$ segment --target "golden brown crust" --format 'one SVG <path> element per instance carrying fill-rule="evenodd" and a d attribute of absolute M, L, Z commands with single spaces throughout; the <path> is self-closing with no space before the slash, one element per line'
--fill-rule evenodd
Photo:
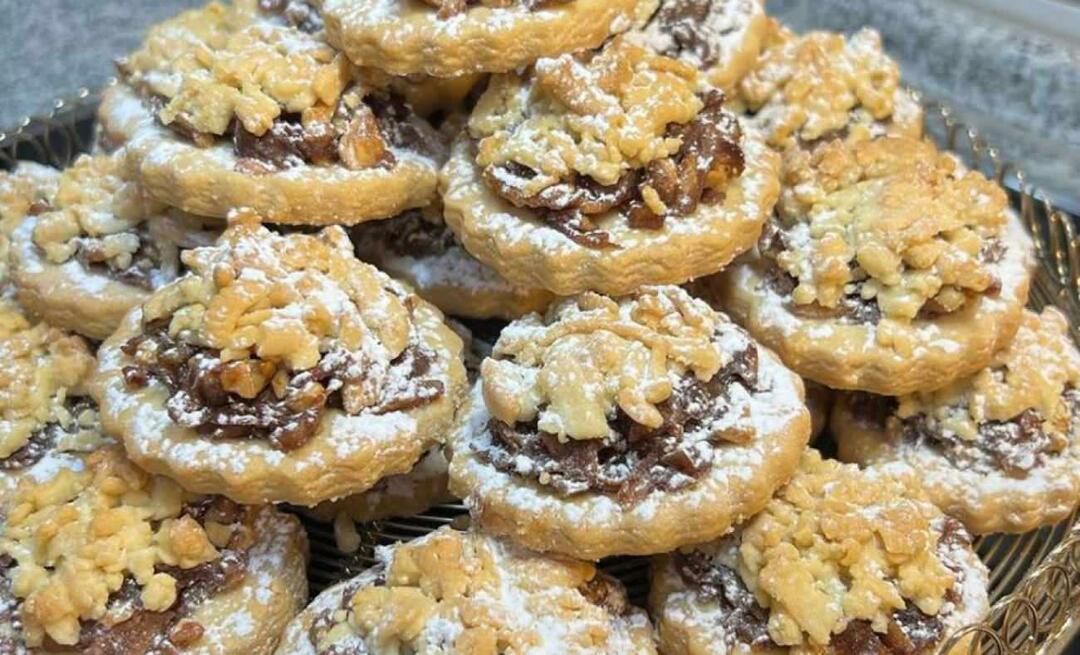
<path fill-rule="evenodd" d="M 776 351 L 787 365 L 806 378 L 836 389 L 859 389 L 889 396 L 942 387 L 987 365 L 995 352 L 1009 342 L 1018 327 L 1022 309 L 1027 300 L 1030 278 L 1034 263 L 1030 237 L 1016 216 L 1011 215 L 1002 238 L 1009 246 L 1001 262 L 994 266 L 1003 286 L 997 297 L 979 296 L 956 311 L 933 319 L 919 319 L 906 323 L 885 319 L 875 326 L 828 318 L 811 318 L 795 315 L 787 306 L 787 299 L 776 292 L 768 280 L 767 261 L 754 252 L 734 267 L 706 281 L 715 300 L 761 342 Z"/>
<path fill-rule="evenodd" d="M 501 360 L 485 359 L 482 375 L 450 443 L 450 490 L 466 500 L 476 526 L 492 534 L 505 536 L 524 547 L 594 560 L 614 554 L 650 554 L 714 538 L 757 511 L 794 470 L 809 436 L 810 420 L 804 405 L 802 382 L 782 366 L 772 353 L 758 348 L 758 391 L 746 394 L 720 418 L 737 423 L 730 431 L 742 436 L 713 446 L 712 466 L 692 484 L 674 491 L 654 490 L 633 505 L 622 505 L 612 496 L 588 490 L 567 497 L 538 481 L 496 468 L 485 453 L 493 446 L 489 422 L 494 416 L 528 421 L 537 418 L 549 431 L 564 432 L 569 440 L 597 433 L 590 418 L 608 401 L 617 402 L 624 412 L 645 424 L 653 419 L 647 399 L 664 397 L 657 394 L 667 374 L 637 371 L 630 363 L 641 359 L 634 346 L 621 358 L 614 333 L 633 334 L 653 347 L 653 364 L 667 347 L 663 336 L 649 337 L 644 328 L 613 325 L 609 334 L 601 324 L 590 343 L 585 321 L 593 311 L 577 317 L 565 301 L 547 312 L 565 319 L 542 332 L 532 328 L 513 330 L 514 340 L 505 333 L 494 351 Z M 661 324 L 679 335 L 670 355 L 683 363 L 667 365 L 708 376 L 708 365 L 695 359 L 693 330 L 682 328 L 672 315 Z M 713 324 L 717 333 L 704 340 L 708 344 L 735 344 L 746 338 L 740 330 L 720 316 L 714 323 L 700 316 L 687 320 L 698 328 Z M 602 369 L 606 355 L 626 365 L 626 386 L 596 380 L 593 371 Z M 542 369 L 517 373 L 517 368 L 541 361 L 527 351 L 511 360 L 516 344 L 539 349 L 551 346 Z M 567 375 L 561 365 L 573 363 L 576 345 L 586 349 L 579 374 Z M 627 316 L 649 315 L 648 309 L 630 310 L 632 303 L 623 298 Z M 532 379 L 545 381 L 542 394 L 528 385 Z M 596 309 L 586 295 L 577 301 L 587 309 Z M 733 356 L 719 345 L 712 345 L 723 359 Z M 551 398 L 551 404 L 537 407 L 539 397 Z M 643 292 L 662 295 L 664 287 Z M 532 316 L 522 325 L 531 326 L 537 322 Z"/>
<path fill-rule="evenodd" d="M 385 275 L 353 258 L 351 245 L 341 228 L 328 228 L 317 236 L 277 236 L 249 221 L 240 221 L 227 231 L 217 247 L 189 251 L 184 259 L 197 273 L 163 288 L 141 307 L 130 312 L 117 332 L 101 347 L 93 391 L 101 406 L 105 430 L 122 438 L 132 459 L 149 470 L 174 477 L 192 491 L 223 494 L 240 502 L 284 501 L 306 506 L 366 490 L 384 476 L 407 472 L 429 447 L 443 438 L 466 386 L 461 339 L 446 326 L 440 312 Z M 238 361 L 273 362 L 279 373 L 307 370 L 322 360 L 318 345 L 329 343 L 373 357 L 371 366 L 386 366 L 382 359 L 399 354 L 411 343 L 432 353 L 428 377 L 440 384 L 441 395 L 410 409 L 367 412 L 374 399 L 362 385 L 343 391 L 343 404 L 351 410 L 328 408 L 319 421 L 314 436 L 298 448 L 284 452 L 264 439 L 209 439 L 173 421 L 165 405 L 170 390 L 156 383 L 136 388 L 125 383 L 124 368 L 137 362 L 120 348 L 131 338 L 144 334 L 144 315 L 149 311 L 150 320 L 169 316 L 174 338 L 182 332 L 201 343 L 212 343 L 227 352 L 238 346 Z M 234 393 L 251 395 L 278 384 L 261 373 L 261 385 L 249 390 L 259 379 L 238 379 Z M 289 302 L 273 309 L 254 309 L 244 299 L 249 292 L 259 298 L 293 296 Z M 254 330 L 258 359 L 244 360 L 244 344 Z M 301 325 L 289 316 L 313 316 Z M 326 307 L 340 302 L 338 315 Z M 234 265 L 236 280 L 226 273 Z M 237 324 L 249 310 L 256 312 Z M 342 293 L 353 300 L 341 303 Z M 310 295 L 298 295 L 301 287 Z"/>
<path fill-rule="evenodd" d="M 99 115 L 106 132 L 124 136 L 129 145 L 126 149 L 127 166 L 152 196 L 169 205 L 200 216 L 225 217 L 234 208 L 251 208 L 271 222 L 304 225 L 351 224 L 395 215 L 407 209 L 427 205 L 435 195 L 438 164 L 427 157 L 406 151 L 393 150 L 397 161 L 392 167 L 349 170 L 342 166 L 303 166 L 274 173 L 255 175 L 235 171 L 236 158 L 228 144 L 220 143 L 208 148 L 200 148 L 182 139 L 160 125 L 129 87 L 118 85 L 107 90 Z"/>
<path fill-rule="evenodd" d="M 381 563 L 355 578 L 325 590 L 290 625 L 277 652 L 281 655 L 309 655 L 331 647 L 379 655 L 420 649 L 421 645 L 441 644 L 455 652 L 486 655 L 502 652 L 583 652 L 603 654 L 656 653 L 651 627 L 644 612 L 629 605 L 622 585 L 599 574 L 593 565 L 568 559 L 547 557 L 519 550 L 486 535 L 443 528 L 414 541 L 389 547 L 381 553 Z"/>
<path fill-rule="evenodd" d="M 421 2 L 401 0 L 320 0 L 329 41 L 348 55 L 358 65 L 375 67 L 397 75 L 420 73 L 437 77 L 451 77 L 473 72 L 503 72 L 526 66 L 538 59 L 597 47 L 612 34 L 630 29 L 639 6 L 651 4 L 648 0 L 577 0 L 572 3 L 553 3 L 548 7 L 532 10 L 520 6 L 496 9 L 485 7 L 472 8 L 457 16 L 444 20 L 437 17 L 436 9 Z"/>

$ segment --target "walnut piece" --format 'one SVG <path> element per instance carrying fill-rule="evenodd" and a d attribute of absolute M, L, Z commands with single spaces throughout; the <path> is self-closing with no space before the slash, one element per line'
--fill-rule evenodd
<path fill-rule="evenodd" d="M 968 296 L 990 291 L 997 282 L 990 263 L 981 256 L 989 241 L 1002 235 L 1007 218 L 1007 197 L 999 187 L 978 173 L 964 169 L 955 158 L 936 149 L 931 143 L 902 137 L 885 138 L 833 140 L 809 152 L 794 149 L 786 154 L 785 177 L 778 215 L 786 247 L 775 259 L 781 268 L 799 282 L 791 296 L 798 305 L 816 304 L 829 308 L 835 307 L 853 284 L 860 284 L 861 298 L 876 301 L 884 316 L 902 321 L 912 320 L 931 300 L 943 313 L 959 309 Z"/>
<path fill-rule="evenodd" d="M 122 71 L 132 86 L 165 102 L 158 116 L 166 126 L 176 121 L 199 134 L 225 135 L 235 117 L 248 133 L 263 136 L 281 113 L 302 114 L 328 107 L 334 109 L 353 72 L 346 59 L 317 37 L 260 16 L 256 0 L 235 0 L 227 5 L 214 1 L 200 9 L 189 10 L 152 28 L 142 46 L 119 64 Z"/>
<path fill-rule="evenodd" d="M 326 630 L 316 648 L 327 653 L 334 644 L 359 637 L 372 652 L 426 652 L 422 645 L 431 643 L 430 627 L 439 623 L 440 634 L 453 634 L 447 645 L 453 652 L 486 655 L 507 652 L 528 652 L 548 646 L 572 652 L 620 653 L 629 647 L 615 623 L 621 620 L 608 610 L 608 605 L 594 603 L 583 591 L 598 573 L 592 564 L 519 553 L 477 533 L 463 533 L 444 528 L 420 539 L 385 550 L 385 584 L 359 588 L 334 626 Z M 613 593 L 625 602 L 625 592 L 615 587 Z"/>
<path fill-rule="evenodd" d="M 1025 310 L 1018 332 L 1009 346 L 996 354 L 990 365 L 969 378 L 963 379 L 937 391 L 911 394 L 900 398 L 896 415 L 903 419 L 923 413 L 936 419 L 940 428 L 969 441 L 978 438 L 980 424 L 990 421 L 1010 421 L 1029 409 L 1036 409 L 1043 420 L 1042 428 L 1047 434 L 1067 440 L 1072 421 L 1072 412 L 1062 394 L 1068 389 L 1080 389 L 1080 353 L 1071 340 L 1067 318 L 1056 308 L 1048 307 L 1040 314 Z"/>
<path fill-rule="evenodd" d="M 737 85 L 738 99 L 757 115 L 756 122 L 763 126 L 769 145 L 781 147 L 790 145 L 797 139 L 808 143 L 843 130 L 853 124 L 868 125 L 894 119 L 897 128 L 912 136 L 919 136 L 920 115 L 906 116 L 896 102 L 899 85 L 899 67 L 882 51 L 880 34 L 870 29 L 862 29 L 849 38 L 836 33 L 812 32 L 799 37 L 786 28 L 775 24 L 755 69 Z"/>
<path fill-rule="evenodd" d="M 82 393 L 84 385 L 95 364 L 94 358 L 83 339 L 43 323 L 31 324 L 11 301 L 0 300 L 0 376 L 0 458 L 5 458 L 24 446 L 33 434 L 49 423 L 64 421 L 71 418 L 64 407 L 65 400 L 70 393 Z"/>
<path fill-rule="evenodd" d="M 481 369 L 484 398 L 491 415 L 507 424 L 538 419 L 538 429 L 565 439 L 594 439 L 609 436 L 608 420 L 617 405 L 637 423 L 654 429 L 660 426 L 663 418 L 655 406 L 672 395 L 674 378 L 690 372 L 705 382 L 712 378 L 730 356 L 713 340 L 720 317 L 709 307 L 677 287 L 651 287 L 619 300 L 589 293 L 553 305 L 544 316 L 533 314 L 513 323 L 502 332 L 491 357 L 483 362 Z"/>
<path fill-rule="evenodd" d="M 23 480 L 10 501 L 6 521 L 0 533 L 0 552 L 17 562 L 11 573 L 13 594 L 22 601 L 21 617 L 28 646 L 41 646 L 46 637 L 62 645 L 74 645 L 80 637 L 80 622 L 105 619 L 109 595 L 119 590 L 129 576 L 140 586 L 140 602 L 149 611 L 164 611 L 176 601 L 176 580 L 170 575 L 154 571 L 159 564 L 188 569 L 221 556 L 203 527 L 181 511 L 186 496 L 180 487 L 169 479 L 144 473 L 129 462 L 117 448 L 104 448 L 86 456 L 83 470 L 62 469 L 47 481 Z"/>
<path fill-rule="evenodd" d="M 516 164 L 536 173 L 521 189 L 530 196 L 576 174 L 587 175 L 603 186 L 614 185 L 627 170 L 644 168 L 651 161 L 668 157 L 679 149 L 681 139 L 664 136 L 669 125 L 689 123 L 704 106 L 697 94 L 698 72 L 683 62 L 656 54 L 619 36 L 597 53 L 540 60 L 528 73 L 503 75 L 493 78 L 470 118 L 468 130 L 478 141 L 477 163 L 484 168 Z"/>
<path fill-rule="evenodd" d="M 824 647 L 854 619 L 867 620 L 876 632 L 886 632 L 892 613 L 911 602 L 927 615 L 937 615 L 945 602 L 946 593 L 955 586 L 956 577 L 939 556 L 938 543 L 943 516 L 912 484 L 884 476 L 870 477 L 856 467 L 822 459 L 815 450 L 807 450 L 799 472 L 743 531 L 738 570 L 746 586 L 769 612 L 768 635 L 780 646 Z"/>

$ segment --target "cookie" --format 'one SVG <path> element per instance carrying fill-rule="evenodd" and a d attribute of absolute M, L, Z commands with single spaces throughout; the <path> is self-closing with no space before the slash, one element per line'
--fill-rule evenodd
<path fill-rule="evenodd" d="M 720 89 L 731 90 L 755 65 L 772 27 L 766 15 L 763 0 L 662 0 L 659 8 L 642 31 L 641 37 L 660 54 L 684 60 L 700 70 L 709 84 Z"/>
<path fill-rule="evenodd" d="M 438 77 L 452 77 L 470 73 L 510 71 L 527 66 L 541 58 L 596 48 L 612 35 L 630 29 L 639 13 L 655 7 L 654 0 L 438 0 L 312 0 L 320 8 L 326 24 L 327 39 L 358 65 L 372 67 L 397 75 L 423 74 Z"/>
<path fill-rule="evenodd" d="M 996 351 L 1008 343 L 1018 327 L 1034 264 L 1032 242 L 1020 220 L 1009 210 L 1007 197 L 1001 188 L 927 142 L 898 137 L 836 139 L 800 155 L 801 163 L 788 167 L 782 198 L 754 253 L 709 281 L 719 303 L 756 338 L 779 354 L 786 365 L 805 377 L 832 388 L 896 395 L 945 386 L 986 366 Z"/>
<path fill-rule="evenodd" d="M 592 564 L 527 553 L 486 535 L 442 528 L 419 539 L 380 549 L 378 565 L 323 592 L 288 626 L 277 655 L 356 652 L 386 655 L 393 653 L 463 653 L 489 655 L 497 653 L 656 654 L 651 626 L 644 612 L 630 605 L 623 585 L 597 571 Z"/>
<path fill-rule="evenodd" d="M 26 216 L 44 211 L 55 192 L 59 173 L 56 169 L 27 161 L 19 161 L 14 171 L 0 171 L 0 290 L 8 284 L 8 264 L 11 234 L 16 230 Z"/>
<path fill-rule="evenodd" d="M 64 453 L 92 450 L 102 443 L 95 406 L 85 397 L 87 384 L 95 364 L 93 354 L 82 338 L 41 322 L 32 323 L 11 300 L 0 298 L 0 391 L 0 501 L 27 475 L 48 476 L 57 468 L 69 463 Z"/>
<path fill-rule="evenodd" d="M 426 205 L 435 195 L 438 168 L 446 149 L 438 134 L 394 93 L 368 85 L 357 70 L 306 24 L 293 25 L 279 13 L 259 9 L 255 0 L 236 0 L 230 4 L 212 3 L 201 9 L 187 11 L 151 29 L 141 48 L 119 62 L 122 83 L 107 90 L 99 114 L 105 133 L 126 142 L 127 165 L 150 194 L 162 202 L 197 215 L 223 217 L 235 207 L 249 207 L 275 223 L 319 225 L 333 223 L 349 224 L 392 216 L 408 208 Z"/>
<path fill-rule="evenodd" d="M 803 380 L 806 396 L 806 402 L 811 418 L 811 440 L 817 439 L 828 426 L 831 411 L 834 401 L 834 392 L 828 388 L 809 380 Z"/>
<path fill-rule="evenodd" d="M 780 653 L 828 652 L 843 655 L 875 652 L 934 653 L 956 630 L 981 620 L 988 611 L 987 570 L 971 547 L 971 538 L 956 520 L 946 517 L 908 482 L 862 472 L 855 467 L 824 459 L 809 449 L 799 471 L 762 512 L 733 534 L 716 541 L 663 555 L 654 560 L 649 611 L 657 622 L 660 650 L 667 655 L 720 655 L 755 652 Z M 949 652 L 965 652 L 970 635 Z"/>
<path fill-rule="evenodd" d="M 11 275 L 19 302 L 31 312 L 55 326 L 98 340 L 106 339 L 116 328 L 129 309 L 145 301 L 154 290 L 175 279 L 183 272 L 179 259 L 179 249 L 211 244 L 220 230 L 194 217 L 169 210 L 141 192 L 125 175 L 121 159 L 113 155 L 83 156 L 61 174 L 53 199 L 38 215 L 26 218 L 12 235 Z"/>
<path fill-rule="evenodd" d="M 697 69 L 619 36 L 598 52 L 543 60 L 523 73 L 494 76 L 470 118 L 467 131 L 458 138 L 440 178 L 446 222 L 469 252 L 518 287 L 542 287 L 560 296 L 591 290 L 612 295 L 628 294 L 641 285 L 679 283 L 719 270 L 754 243 L 778 195 L 777 158 L 724 107 L 724 94 L 702 83 Z"/>
<path fill-rule="evenodd" d="M 400 284 L 353 256 L 351 243 L 341 227 L 326 228 L 316 234 L 279 235 L 259 225 L 253 215 L 239 215 L 213 247 L 185 251 L 183 260 L 193 274 L 164 287 L 126 317 L 119 330 L 102 345 L 92 391 L 101 406 L 104 428 L 123 440 L 131 458 L 147 470 L 174 478 L 192 492 L 222 494 L 240 503 L 285 502 L 307 506 L 369 489 L 385 476 L 407 472 L 447 431 L 466 387 L 460 338 L 444 324 L 441 313 Z"/>
<path fill-rule="evenodd" d="M 841 459 L 905 474 L 917 474 L 929 497 L 945 512 L 961 520 L 973 533 L 1025 532 L 1063 520 L 1080 504 L 1080 355 L 1070 336 L 1067 317 L 1050 307 L 1039 314 L 1025 310 L 1020 327 L 1011 344 L 996 354 L 987 367 L 970 376 L 934 392 L 917 392 L 894 399 L 864 393 L 844 394 L 834 410 L 832 426 Z"/>
<path fill-rule="evenodd" d="M 59 470 L 50 480 L 24 481 L 5 505 L 6 520 L 0 528 L 0 643 L 14 648 L 8 652 L 41 652 L 126 653 L 173 652 L 239 655 L 271 654 L 285 626 L 306 602 L 306 537 L 297 519 L 267 507 L 243 507 L 220 497 L 201 497 L 185 493 L 174 481 L 142 472 L 125 459 L 119 448 L 111 447 L 82 457 L 79 468 Z"/>
<path fill-rule="evenodd" d="M 555 297 L 543 288 L 523 288 L 512 285 L 492 269 L 470 256 L 438 214 L 428 210 L 412 210 L 396 218 L 357 226 L 351 233 L 359 257 L 398 279 L 408 283 L 424 298 L 449 315 L 474 319 L 513 319 L 534 311 L 542 311 Z"/>
<path fill-rule="evenodd" d="M 647 287 L 632 295 L 615 299 L 591 293 L 557 302 L 542 315 L 532 314 L 509 325 L 497 340 L 491 357 L 485 360 L 464 416 L 450 440 L 450 489 L 469 506 L 474 526 L 532 549 L 594 560 L 617 554 L 653 554 L 715 538 L 758 511 L 795 470 L 811 430 L 801 381 L 739 327 L 678 287 Z"/>
<path fill-rule="evenodd" d="M 805 149 L 817 143 L 850 133 L 866 133 L 872 136 L 890 135 L 920 138 L 923 133 L 923 110 L 912 93 L 900 86 L 900 72 L 897 63 L 883 52 L 880 34 L 869 28 L 862 29 L 849 37 L 831 32 L 810 32 L 801 36 L 773 21 L 766 37 L 765 46 L 753 68 L 736 86 L 734 100 L 750 115 L 748 122 L 764 134 L 769 145 L 782 150 L 794 148 Z"/>

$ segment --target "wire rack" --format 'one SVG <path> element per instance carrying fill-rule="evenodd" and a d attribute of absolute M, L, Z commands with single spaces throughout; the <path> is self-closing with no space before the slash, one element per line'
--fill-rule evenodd
<path fill-rule="evenodd" d="M 990 570 L 991 612 L 985 621 L 953 634 L 941 652 L 947 652 L 961 638 L 972 636 L 968 652 L 988 655 L 1062 653 L 1080 625 L 1080 524 L 1076 512 L 1060 524 L 1021 535 L 989 535 L 976 540 L 976 549 Z M 1060 210 L 995 148 L 985 142 L 975 129 L 960 122 L 947 106 L 928 103 L 927 108 L 927 131 L 944 147 L 957 154 L 970 167 L 999 182 L 1009 192 L 1012 203 L 1033 234 L 1040 263 L 1032 285 L 1030 305 L 1036 310 L 1054 304 L 1070 316 L 1073 339 L 1080 343 L 1080 247 L 1076 218 Z M 95 137 L 94 113 L 100 94 L 84 88 L 73 98 L 55 103 L 49 114 L 23 120 L 15 129 L 0 133 L 0 168 L 9 168 L 22 158 L 63 168 L 79 154 L 90 151 Z M 303 518 L 311 538 L 312 554 L 309 576 L 313 593 L 370 565 L 376 546 L 416 538 L 445 525 L 465 526 L 468 513 L 460 503 L 439 505 L 419 515 L 369 523 L 358 527 L 362 545 L 356 554 L 346 556 L 337 551 L 331 525 Z M 600 567 L 623 580 L 636 602 L 644 600 L 648 587 L 646 558 L 620 557 L 605 560 Z"/>

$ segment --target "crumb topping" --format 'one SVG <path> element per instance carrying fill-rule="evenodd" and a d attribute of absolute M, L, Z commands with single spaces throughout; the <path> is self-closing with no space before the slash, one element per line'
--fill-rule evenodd
<path fill-rule="evenodd" d="M 619 300 L 589 293 L 556 304 L 543 315 L 534 314 L 519 320 L 502 332 L 491 357 L 482 363 L 483 397 L 493 417 L 507 424 L 537 420 L 538 429 L 564 440 L 600 439 L 609 436 L 609 419 L 618 407 L 636 423 L 652 428 L 660 427 L 664 419 L 657 406 L 673 394 L 674 379 L 689 374 L 704 382 L 710 380 L 732 356 L 714 338 L 720 319 L 713 310 L 676 287 L 654 287 Z"/>
<path fill-rule="evenodd" d="M 4 364 L 0 369 L 0 459 L 7 458 L 25 446 L 34 434 L 49 424 L 64 421 L 69 417 L 64 403 L 70 394 L 82 392 L 83 385 L 94 366 L 94 358 L 83 339 L 43 323 L 31 324 L 11 301 L 0 301 L 0 359 Z"/>
<path fill-rule="evenodd" d="M 277 235 L 259 224 L 256 216 L 245 214 L 235 218 L 216 246 L 185 251 L 182 259 L 194 274 L 162 289 L 143 305 L 144 334 L 127 342 L 123 349 L 137 364 L 125 370 L 126 381 L 136 387 L 147 385 L 152 377 L 163 381 L 173 394 L 168 403 L 171 418 L 184 426 L 198 428 L 213 437 L 268 436 L 276 447 L 288 450 L 302 446 L 313 434 L 328 403 L 338 404 L 347 413 L 404 411 L 442 396 L 443 382 L 426 377 L 435 354 L 419 343 L 411 312 L 417 299 L 374 268 L 357 260 L 345 230 L 334 226 L 316 234 Z"/>
<path fill-rule="evenodd" d="M 30 162 L 20 162 L 14 172 L 0 171 L 0 284 L 5 280 L 11 235 L 26 216 L 38 214 L 47 210 L 55 192 L 59 171 Z"/>
<path fill-rule="evenodd" d="M 843 632 L 851 620 L 867 621 L 874 632 L 885 633 L 895 611 L 903 610 L 909 602 L 930 617 L 942 611 L 958 577 L 947 565 L 938 548 L 943 518 L 939 510 L 906 482 L 886 477 L 869 478 L 856 468 L 825 459 L 811 449 L 804 457 L 802 469 L 743 531 L 738 573 L 762 606 L 769 609 L 768 634 L 780 646 L 820 647 L 829 645 L 833 636 Z"/>
<path fill-rule="evenodd" d="M 177 484 L 165 478 L 146 474 L 131 464 L 115 449 L 103 449 L 87 456 L 83 470 L 63 469 L 43 483 L 23 482 L 8 505 L 6 521 L 0 536 L 0 551 L 16 563 L 10 574 L 12 594 L 22 601 L 21 616 L 25 640 L 30 647 L 40 646 L 48 639 L 65 647 L 79 643 L 83 621 L 107 621 L 112 597 L 131 579 L 138 587 L 139 606 L 151 612 L 163 612 L 176 604 L 179 573 L 221 558 L 221 550 L 233 543 L 236 531 L 244 527 L 207 520 L 200 523 L 185 508 L 185 494 Z"/>
<path fill-rule="evenodd" d="M 350 71 L 346 59 L 321 40 L 287 25 L 278 24 L 261 17 L 256 0 L 236 0 L 228 4 L 213 2 L 200 9 L 189 10 L 152 28 L 142 46 L 122 62 L 122 69 L 137 88 L 143 88 L 165 102 L 158 116 L 167 125 L 178 120 L 197 132 L 224 136 L 235 116 L 248 132 L 257 136 L 264 135 L 283 112 L 305 114 L 309 120 L 317 120 L 324 112 L 332 112 L 349 81 Z"/>
<path fill-rule="evenodd" d="M 421 539 L 392 547 L 383 553 L 384 569 L 376 583 L 363 586 L 346 599 L 345 606 L 316 622 L 311 635 L 319 654 L 337 653 L 351 647 L 381 652 L 427 652 L 435 642 L 456 652 L 489 655 L 506 652 L 532 652 L 551 647 L 574 652 L 619 653 L 635 650 L 627 629 L 636 626 L 623 588 L 601 577 L 592 564 L 514 552 L 490 538 L 443 528 Z"/>
<path fill-rule="evenodd" d="M 477 163 L 485 168 L 517 163 L 536 173 L 521 190 L 531 196 L 576 174 L 586 175 L 602 186 L 615 185 L 627 170 L 645 167 L 649 162 L 670 156 L 678 150 L 681 140 L 666 135 L 667 125 L 689 123 L 704 106 L 697 94 L 698 75 L 694 68 L 677 60 L 661 56 L 618 36 L 598 53 L 581 57 L 570 55 L 540 60 L 528 74 L 495 76 L 469 120 L 469 132 L 478 142 Z"/>
<path fill-rule="evenodd" d="M 934 392 L 917 393 L 900 397 L 896 415 L 903 419 L 922 414 L 931 418 L 938 430 L 954 434 L 961 439 L 971 441 L 979 438 L 981 426 L 989 422 L 1013 421 L 1029 410 L 1034 410 L 1041 420 L 1042 431 L 1067 442 L 1073 426 L 1074 410 L 1066 395 L 1067 391 L 1080 389 L 1080 354 L 1070 338 L 1067 318 L 1056 308 L 1048 307 L 1040 314 L 1025 310 L 1018 332 L 1009 346 L 997 353 L 989 366 L 972 376 Z"/>
<path fill-rule="evenodd" d="M 783 147 L 795 141 L 812 142 L 857 125 L 868 126 L 875 122 L 884 122 L 894 115 L 900 76 L 897 64 L 882 51 L 880 34 L 871 29 L 862 29 L 849 38 L 835 33 L 813 32 L 800 36 L 781 26 L 775 26 L 754 70 L 738 84 L 738 97 L 757 118 L 757 122 L 763 126 L 769 145 Z"/>
<path fill-rule="evenodd" d="M 441 19 L 448 19 L 466 12 L 470 7 L 484 7 L 493 9 L 520 8 L 530 11 L 551 5 L 566 4 L 570 0 L 421 0 L 426 4 L 438 10 L 437 16 Z"/>
<path fill-rule="evenodd" d="M 1001 287 L 992 267 L 1005 247 L 1000 240 L 1007 218 L 1007 198 L 1002 190 L 979 173 L 964 169 L 953 156 L 941 152 L 928 142 L 899 137 L 885 137 L 869 140 L 834 140 L 810 152 L 789 151 L 782 195 L 774 225 L 780 230 L 779 240 L 763 250 L 795 284 L 789 295 L 796 305 L 836 308 L 852 297 L 876 304 L 884 316 L 903 321 L 957 311 L 973 296 L 995 293 Z"/>

